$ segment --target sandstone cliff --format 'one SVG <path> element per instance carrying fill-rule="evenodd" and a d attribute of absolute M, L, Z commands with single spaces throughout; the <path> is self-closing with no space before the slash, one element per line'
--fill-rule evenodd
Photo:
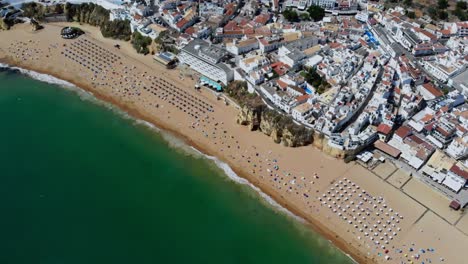
<path fill-rule="evenodd" d="M 291 147 L 296 147 L 308 145 L 313 141 L 313 130 L 305 128 L 306 127 L 294 123 L 290 117 L 276 112 L 265 107 L 260 107 L 252 108 L 245 104 L 237 116 L 237 123 L 242 125 L 249 126 L 249 130 L 259 130 L 266 135 L 271 137 L 275 143 L 281 143 L 286 146 Z"/>

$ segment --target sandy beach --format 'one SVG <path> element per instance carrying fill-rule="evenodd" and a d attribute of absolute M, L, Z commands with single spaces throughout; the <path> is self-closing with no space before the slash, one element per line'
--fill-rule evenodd
<path fill-rule="evenodd" d="M 32 32 L 30 25 L 16 25 L 12 30 L 0 32 L 0 62 L 51 75 L 70 82 L 119 107 L 133 116 L 147 121 L 172 133 L 194 147 L 229 164 L 237 174 L 247 179 L 295 214 L 307 220 L 311 227 L 330 240 L 359 263 L 465 263 L 463 253 L 464 245 L 468 244 L 468 237 L 455 226 L 462 215 L 446 209 L 433 211 L 428 206 L 438 203 L 440 196 L 430 196 L 430 203 L 419 202 L 418 198 L 425 199 L 425 195 L 410 195 L 423 187 L 396 178 L 397 172 L 390 175 L 387 180 L 355 163 L 348 164 L 324 154 L 311 146 L 296 148 L 290 148 L 274 143 L 272 139 L 259 132 L 250 132 L 247 127 L 236 124 L 235 118 L 239 110 L 234 104 L 227 105 L 208 89 L 194 90 L 195 80 L 185 75 L 183 79 L 178 70 L 168 70 L 163 66 L 153 61 L 152 57 L 137 54 L 128 43 L 103 38 L 97 28 L 79 25 L 87 33 L 74 40 L 65 40 L 60 37 L 60 29 L 66 24 L 46 24 L 43 30 Z M 389 175 L 394 168 L 379 171 L 379 175 Z M 444 219 L 438 213 L 451 214 Z M 120 49 L 115 48 L 114 44 L 120 44 Z"/>

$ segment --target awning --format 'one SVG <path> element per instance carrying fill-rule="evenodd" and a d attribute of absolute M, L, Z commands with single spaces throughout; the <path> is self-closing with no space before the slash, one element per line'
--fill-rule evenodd
<path fill-rule="evenodd" d="M 202 76 L 200 77 L 200 81 L 203 85 L 204 84 L 208 85 L 214 88 L 218 91 L 222 91 L 222 87 L 221 84 L 220 84 L 215 81 L 208 78 L 204 76 Z"/>

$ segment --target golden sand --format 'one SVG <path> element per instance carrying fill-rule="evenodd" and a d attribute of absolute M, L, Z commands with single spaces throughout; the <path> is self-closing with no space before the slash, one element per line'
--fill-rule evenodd
<path fill-rule="evenodd" d="M 194 87 L 195 81 L 188 77 L 182 79 L 178 70 L 168 70 L 153 61 L 151 57 L 136 54 L 128 43 L 103 38 L 96 28 L 79 25 L 87 33 L 75 40 L 62 40 L 59 34 L 62 24 L 47 24 L 43 30 L 33 33 L 28 25 L 18 25 L 11 31 L 0 32 L 0 61 L 61 78 L 93 93 L 96 97 L 111 102 L 138 118 L 143 119 L 173 133 L 207 154 L 212 155 L 229 164 L 238 174 L 247 179 L 288 209 L 307 220 L 311 227 L 329 239 L 360 263 L 400 263 L 409 260 L 420 263 L 410 257 L 416 252 L 410 252 L 408 248 L 434 248 L 436 252 L 426 253 L 433 263 L 438 263 L 442 257 L 445 263 L 463 263 L 463 250 L 468 238 L 456 228 L 430 212 L 427 208 L 373 173 L 356 164 L 346 164 L 339 160 L 330 157 L 311 147 L 291 148 L 276 144 L 271 139 L 260 132 L 251 132 L 245 127 L 236 124 L 235 120 L 238 110 L 234 104 L 227 105 L 209 90 L 196 91 Z M 364 224 L 379 234 L 372 239 L 364 234 Z M 352 194 L 347 200 L 335 198 Z M 437 223 L 433 227 L 430 223 L 434 217 Z M 393 230 L 385 232 L 383 225 Z M 114 48 L 114 44 L 120 44 L 121 49 Z M 338 191 L 331 200 L 332 191 Z M 370 215 L 362 220 L 367 211 Z M 353 210 L 351 206 L 359 205 Z M 365 189 L 366 193 L 359 195 Z"/>

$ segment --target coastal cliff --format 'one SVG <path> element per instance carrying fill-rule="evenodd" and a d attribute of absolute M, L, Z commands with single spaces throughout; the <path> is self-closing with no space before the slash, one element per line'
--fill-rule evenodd
<path fill-rule="evenodd" d="M 225 88 L 226 93 L 240 104 L 242 108 L 236 118 L 236 122 L 241 125 L 248 126 L 251 131 L 258 130 L 271 137 L 275 143 L 282 144 L 289 147 L 298 147 L 312 144 L 314 131 L 303 126 L 295 123 L 291 117 L 270 109 L 267 107 L 258 95 L 249 93 L 245 82 L 239 81 L 234 81 Z"/>
<path fill-rule="evenodd" d="M 309 145 L 313 142 L 313 137 L 314 131 L 303 126 L 294 123 L 290 117 L 286 116 L 264 107 L 252 107 L 244 104 L 236 119 L 237 123 L 241 125 L 248 126 L 251 131 L 258 130 L 271 137 L 275 143 L 279 143 L 289 147 L 297 147 Z"/>
<path fill-rule="evenodd" d="M 315 131 L 302 125 L 295 123 L 291 117 L 268 108 L 257 95 L 248 93 L 246 83 L 239 81 L 234 81 L 225 89 L 227 94 L 236 100 L 242 106 L 236 118 L 237 124 L 248 126 L 250 131 L 260 131 L 271 138 L 275 143 L 290 147 L 296 147 L 305 146 L 310 144 L 330 156 L 341 159 L 348 159 L 352 160 L 356 151 L 345 150 L 334 147 L 328 144 L 328 139 L 324 134 Z"/>
<path fill-rule="evenodd" d="M 0 30 L 9 30 L 12 24 L 12 21 L 7 19 L 1 18 L 0 19 Z"/>

